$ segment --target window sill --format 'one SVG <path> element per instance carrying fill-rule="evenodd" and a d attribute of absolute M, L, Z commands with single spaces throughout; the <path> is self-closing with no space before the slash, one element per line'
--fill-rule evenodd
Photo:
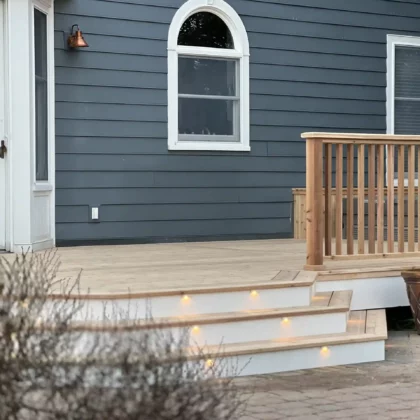
<path fill-rule="evenodd" d="M 168 145 L 168 150 L 179 151 L 234 151 L 238 152 L 240 151 L 245 152 L 249 152 L 251 149 L 249 145 L 245 145 L 240 143 L 233 143 L 199 142 L 176 142 L 178 143 Z"/>
<path fill-rule="evenodd" d="M 44 192 L 53 191 L 53 187 L 50 183 L 46 182 L 44 183 L 34 183 L 33 187 L 33 191 L 36 192 Z"/>

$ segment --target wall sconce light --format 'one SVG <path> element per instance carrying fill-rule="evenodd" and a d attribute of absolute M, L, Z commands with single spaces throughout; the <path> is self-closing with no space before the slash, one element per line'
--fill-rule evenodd
<path fill-rule="evenodd" d="M 79 28 L 80 27 L 76 24 L 74 25 L 73 25 L 71 29 L 71 33 L 68 38 L 67 41 L 69 48 L 84 48 L 89 46 L 83 37 L 83 35 Z M 77 30 L 73 29 L 77 28 Z"/>

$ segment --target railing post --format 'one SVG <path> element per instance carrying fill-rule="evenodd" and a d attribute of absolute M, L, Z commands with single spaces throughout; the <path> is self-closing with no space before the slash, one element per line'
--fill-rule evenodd
<path fill-rule="evenodd" d="M 323 262 L 324 253 L 323 246 L 323 219 L 324 215 L 323 204 L 323 146 L 322 139 L 312 138 L 306 138 L 306 221 L 307 245 L 306 270 L 320 270 L 324 269 Z"/>

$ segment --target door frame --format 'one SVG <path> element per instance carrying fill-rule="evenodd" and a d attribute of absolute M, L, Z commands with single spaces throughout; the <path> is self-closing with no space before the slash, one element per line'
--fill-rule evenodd
<path fill-rule="evenodd" d="M 11 201 L 10 161 L 9 156 L 10 152 L 9 145 L 10 119 L 10 94 L 8 58 L 9 56 L 9 42 L 8 19 L 8 0 L 0 0 L 0 31 L 2 32 L 0 48 L 3 50 L 0 54 L 0 90 L 4 91 L 1 98 L 3 109 L 3 130 L 0 130 L 0 140 L 4 140 L 7 147 L 8 151 L 3 161 L 3 172 L 0 176 L 4 176 L 4 191 L 0 193 L 3 194 L 5 214 L 2 227 L 4 235 L 3 239 L 4 243 L 1 249 L 10 250 L 11 238 Z"/>
<path fill-rule="evenodd" d="M 55 243 L 55 121 L 54 56 L 54 8 L 53 0 L 0 0 L 4 6 L 5 62 L 5 138 L 7 142 L 8 151 L 6 160 L 6 250 L 11 252 L 34 251 L 54 247 Z M 49 85 L 48 90 L 49 124 L 48 146 L 49 150 L 49 182 L 35 182 L 35 109 L 34 105 L 35 85 L 34 62 L 34 8 L 36 8 L 47 14 L 48 70 Z M 27 21 L 27 26 L 21 23 Z"/>

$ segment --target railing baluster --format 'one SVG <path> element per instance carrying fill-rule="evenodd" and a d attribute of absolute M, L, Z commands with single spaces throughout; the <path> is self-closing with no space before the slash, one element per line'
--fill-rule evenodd
<path fill-rule="evenodd" d="M 332 228 L 333 224 L 332 213 L 332 144 L 325 144 L 325 164 L 324 171 L 325 205 L 325 212 L 324 216 L 325 230 L 325 256 L 332 256 Z"/>
<path fill-rule="evenodd" d="M 342 195 L 343 183 L 343 144 L 337 144 L 336 147 L 336 204 L 336 224 L 335 228 L 336 234 L 336 255 L 342 255 L 342 215 L 343 214 L 342 209 L 343 193 Z"/>
<path fill-rule="evenodd" d="M 372 144 L 368 146 L 368 250 L 369 254 L 375 254 L 375 145 Z"/>
<path fill-rule="evenodd" d="M 394 185 L 395 167 L 394 160 L 395 156 L 394 153 L 395 149 L 394 145 L 388 145 L 387 148 L 387 227 L 388 233 L 387 237 L 388 247 L 388 253 L 394 253 L 394 237 L 395 233 L 394 214 Z"/>
<path fill-rule="evenodd" d="M 365 191 L 364 187 L 365 181 L 365 154 L 364 145 L 358 145 L 358 184 L 357 188 L 358 192 L 358 254 L 364 254 L 365 242 L 365 213 L 364 209 Z"/>
<path fill-rule="evenodd" d="M 415 146 L 411 144 L 408 148 L 408 228 L 408 252 L 415 252 L 415 202 Z"/>
<path fill-rule="evenodd" d="M 354 198 L 353 194 L 354 184 L 354 148 L 352 144 L 348 144 L 347 147 L 347 233 L 347 255 L 354 255 L 354 237 L 353 233 L 354 217 Z"/>
<path fill-rule="evenodd" d="M 405 240 L 404 236 L 405 220 L 404 222 L 405 217 L 404 210 L 405 206 L 404 199 L 404 180 L 405 176 L 404 165 L 404 157 L 405 145 L 398 145 L 398 189 L 397 193 L 398 201 L 398 252 L 404 252 L 405 248 Z"/>
<path fill-rule="evenodd" d="M 384 151 L 384 146 L 380 144 L 377 148 L 377 243 L 378 241 L 377 250 L 378 253 L 384 253 L 384 175 L 384 158 L 385 160 Z"/>

